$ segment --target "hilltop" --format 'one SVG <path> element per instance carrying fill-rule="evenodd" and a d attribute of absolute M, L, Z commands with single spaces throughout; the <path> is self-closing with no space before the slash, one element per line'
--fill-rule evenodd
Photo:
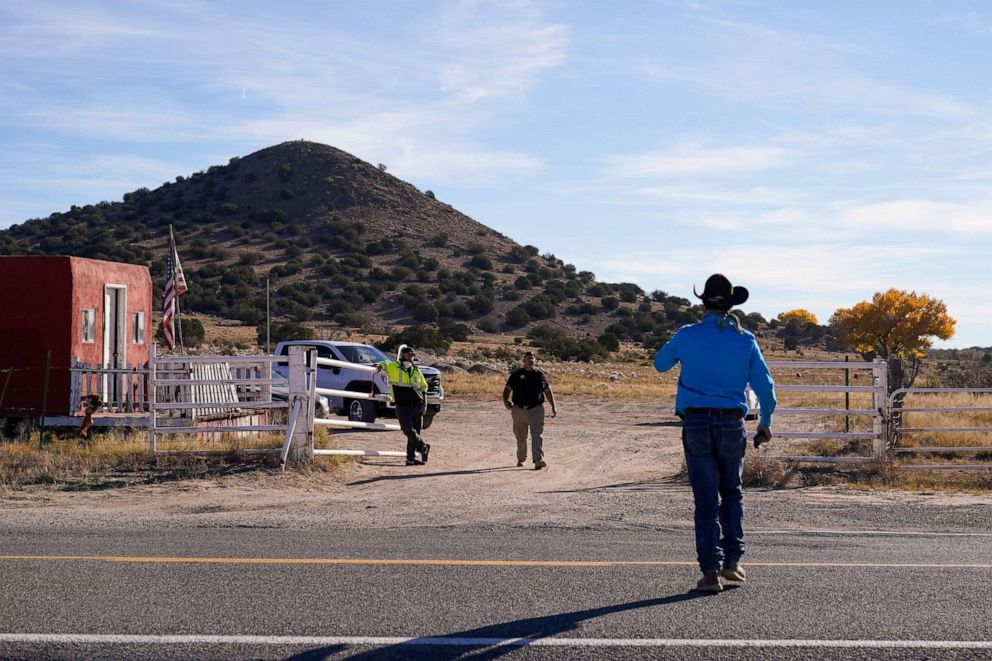
<path fill-rule="evenodd" d="M 286 142 L 150 189 L 142 188 L 124 195 L 121 202 L 101 202 L 25 222 L 0 232 L 0 254 L 63 254 L 148 264 L 159 296 L 164 285 L 169 225 L 174 227 L 190 290 L 181 300 L 185 309 L 254 326 L 264 321 L 266 278 L 271 286 L 274 318 L 323 330 L 344 328 L 384 334 L 398 327 L 427 324 L 456 340 L 475 333 L 538 334 L 546 342 L 570 341 L 579 355 L 614 348 L 620 340 L 655 348 L 678 326 L 697 319 L 701 311 L 688 300 L 662 292 L 647 293 L 632 283 L 605 283 L 535 246 L 524 246 L 457 211 L 452 206 L 373 165 L 334 147 L 303 141 Z M 754 312 L 744 319 L 751 330 L 768 330 L 764 317 Z M 807 339 L 810 344 L 822 343 L 823 332 Z M 586 352 L 574 344 L 586 340 Z"/>

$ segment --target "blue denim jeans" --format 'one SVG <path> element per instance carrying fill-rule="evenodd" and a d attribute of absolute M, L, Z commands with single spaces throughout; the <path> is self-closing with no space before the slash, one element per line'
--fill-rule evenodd
<path fill-rule="evenodd" d="M 682 436 L 688 474 L 693 493 L 695 509 L 694 517 L 697 558 L 701 571 L 705 574 L 727 566 L 738 564 L 744 552 L 742 471 L 746 445 L 746 433 L 743 420 L 728 416 L 701 414 L 687 414 L 684 420 Z"/>

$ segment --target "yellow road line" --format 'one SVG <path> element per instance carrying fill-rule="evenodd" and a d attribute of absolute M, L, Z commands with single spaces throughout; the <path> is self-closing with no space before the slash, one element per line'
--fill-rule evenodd
<path fill-rule="evenodd" d="M 41 555 L 0 555 L 0 561 L 72 561 L 147 564 L 211 564 L 234 565 L 313 565 L 404 566 L 503 567 L 596 568 L 632 566 L 695 566 L 697 562 L 686 560 L 579 561 L 505 560 L 330 558 L 276 558 L 220 557 L 144 556 Z M 748 567 L 785 568 L 842 568 L 895 569 L 992 569 L 992 563 L 916 563 L 818 562 L 767 562 L 755 561 L 746 563 Z"/>

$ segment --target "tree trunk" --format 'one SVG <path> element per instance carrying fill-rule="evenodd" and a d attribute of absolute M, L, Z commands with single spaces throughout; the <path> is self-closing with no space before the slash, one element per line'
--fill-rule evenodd
<path fill-rule="evenodd" d="M 888 369 L 888 392 L 890 396 L 898 389 L 909 387 L 912 383 L 905 383 L 907 375 L 904 363 L 901 358 L 890 356 L 887 361 Z M 892 398 L 891 415 L 889 422 L 892 441 L 893 445 L 899 445 L 899 432 L 903 425 L 903 405 L 907 393 L 901 393 Z"/>

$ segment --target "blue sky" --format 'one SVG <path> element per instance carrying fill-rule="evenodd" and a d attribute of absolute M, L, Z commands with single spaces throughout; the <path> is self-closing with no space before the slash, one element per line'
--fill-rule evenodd
<path fill-rule="evenodd" d="M 197 2 L 33 2 L 0 2 L 0 227 L 84 203 L 115 201 L 139 186 L 151 187 L 285 140 L 302 138 L 334 145 L 388 170 L 520 242 L 533 244 L 609 281 L 629 281 L 686 297 L 715 270 L 752 290 L 746 309 L 770 316 L 800 306 L 826 321 L 831 313 L 893 286 L 944 299 L 959 324 L 950 346 L 992 345 L 992 267 L 992 4 L 985 2 L 709 2 L 701 1 L 581 2 Z"/>

